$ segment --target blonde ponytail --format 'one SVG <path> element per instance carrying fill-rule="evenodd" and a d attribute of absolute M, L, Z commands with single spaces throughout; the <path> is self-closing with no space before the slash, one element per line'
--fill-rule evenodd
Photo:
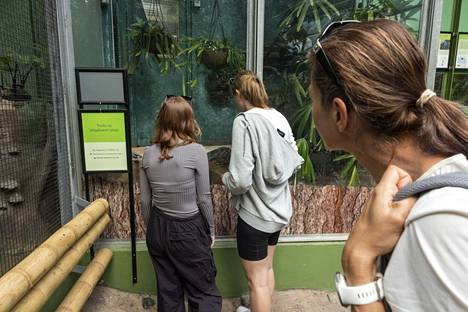
<path fill-rule="evenodd" d="M 238 94 L 242 98 L 249 102 L 253 106 L 261 108 L 269 108 L 268 101 L 268 95 L 266 91 L 265 87 L 263 83 L 253 72 L 249 71 L 241 71 L 236 77 L 234 82 L 233 91 Z"/>

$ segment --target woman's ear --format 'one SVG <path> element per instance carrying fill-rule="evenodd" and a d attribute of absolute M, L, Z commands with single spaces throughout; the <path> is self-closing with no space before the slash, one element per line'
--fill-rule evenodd
<path fill-rule="evenodd" d="M 343 132 L 347 129 L 349 120 L 349 113 L 345 103 L 341 98 L 335 97 L 333 100 L 333 105 L 335 117 L 335 121 L 337 128 L 339 132 Z"/>

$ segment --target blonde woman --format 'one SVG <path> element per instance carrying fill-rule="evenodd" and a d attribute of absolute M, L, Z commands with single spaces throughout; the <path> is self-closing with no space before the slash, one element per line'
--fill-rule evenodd
<path fill-rule="evenodd" d="M 185 312 L 184 293 L 188 296 L 188 311 L 199 312 L 220 312 L 222 300 L 215 283 L 216 269 L 211 249 L 214 239 L 213 210 L 209 183 L 208 160 L 204 147 L 196 142 L 201 132 L 194 117 L 191 105 L 191 98 L 179 96 L 167 96 L 159 112 L 156 122 L 153 144 L 145 149 L 140 172 L 140 179 L 142 211 L 147 227 L 146 239 L 149 253 L 157 276 L 157 296 L 158 312 Z"/>
<path fill-rule="evenodd" d="M 233 202 L 239 213 L 237 229 L 237 240 L 238 252 L 249 284 L 251 310 L 255 312 L 271 311 L 271 297 L 274 290 L 275 282 L 273 267 L 273 259 L 280 232 L 289 222 L 292 215 L 292 206 L 288 181 L 295 171 L 302 164 L 303 159 L 299 156 L 292 131 L 288 122 L 282 114 L 269 106 L 267 93 L 263 84 L 252 72 L 247 71 L 239 74 L 233 84 L 233 95 L 237 104 L 242 112 L 234 120 L 232 131 L 232 150 L 229 171 L 223 175 L 223 182 L 233 195 Z M 238 311 L 250 311 L 244 307 L 239 307 Z"/>

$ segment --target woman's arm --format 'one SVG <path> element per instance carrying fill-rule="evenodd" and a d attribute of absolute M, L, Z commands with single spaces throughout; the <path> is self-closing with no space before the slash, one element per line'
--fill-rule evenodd
<path fill-rule="evenodd" d="M 356 286 L 366 284 L 375 280 L 376 274 L 376 261 L 379 256 L 389 253 L 395 246 L 403 230 L 406 218 L 415 202 L 414 198 L 407 199 L 397 202 L 393 202 L 393 197 L 399 189 L 411 181 L 409 174 L 397 167 L 393 166 L 389 166 L 381 180 L 375 188 L 357 223 L 350 234 L 343 251 L 342 260 L 343 269 L 349 286 Z M 351 310 L 360 312 L 375 311 L 384 311 L 384 307 L 382 302 L 376 302 L 368 305 L 354 306 Z"/>
<path fill-rule="evenodd" d="M 246 122 L 243 116 L 239 116 L 234 119 L 232 133 L 231 155 L 229 167 L 229 172 L 227 172 L 223 175 L 222 180 L 226 187 L 230 190 L 233 195 L 239 195 L 247 192 L 250 188 L 252 184 L 252 172 L 254 168 L 254 159 L 252 151 L 252 144 L 249 131 L 248 131 Z"/>
<path fill-rule="evenodd" d="M 140 180 L 140 193 L 141 211 L 143 219 L 146 225 L 147 226 L 148 226 L 150 214 L 152 203 L 152 196 L 151 187 L 149 181 L 148 181 L 146 173 L 143 167 L 144 155 L 142 161 L 141 159 L 139 176 Z"/>
<path fill-rule="evenodd" d="M 200 146 L 200 151 L 196 158 L 195 171 L 195 177 L 197 197 L 197 203 L 201 213 L 209 227 L 211 237 L 214 242 L 215 231 L 213 217 L 213 207 L 211 193 L 210 189 L 209 174 L 209 169 L 208 160 L 206 152 L 202 146 Z"/>

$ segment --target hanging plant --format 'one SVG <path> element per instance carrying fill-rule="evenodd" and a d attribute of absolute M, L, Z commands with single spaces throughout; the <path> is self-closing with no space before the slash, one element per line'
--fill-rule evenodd
<path fill-rule="evenodd" d="M 207 74 L 210 82 L 207 86 L 209 94 L 213 101 L 218 103 L 228 103 L 230 96 L 230 79 L 236 75 L 240 71 L 245 69 L 245 52 L 235 46 L 226 38 L 220 12 L 220 7 L 219 0 L 215 0 L 213 4 L 209 35 L 207 37 L 189 38 L 185 38 L 186 47 L 180 54 L 187 56 L 187 59 L 195 58 L 198 64 L 201 64 L 211 71 Z"/>
<path fill-rule="evenodd" d="M 243 51 L 235 47 L 227 40 L 216 40 L 202 37 L 200 38 L 186 38 L 188 47 L 182 51 L 182 54 L 193 55 L 196 57 L 198 62 L 213 70 L 228 67 L 232 69 L 240 70 L 244 68 L 245 62 L 245 56 Z"/>
<path fill-rule="evenodd" d="M 170 62 L 173 62 L 181 50 L 176 36 L 170 34 L 161 22 L 154 20 L 140 20 L 130 26 L 128 33 L 129 37 L 133 44 L 133 48 L 130 54 L 130 60 L 128 68 L 130 73 L 134 73 L 142 58 L 146 60 L 150 58 L 154 59 L 158 63 L 162 64 L 162 70 L 166 70 Z"/>
<path fill-rule="evenodd" d="M 189 55 L 194 53 L 199 63 L 203 64 L 210 69 L 215 70 L 227 67 L 231 70 L 242 70 L 245 66 L 245 56 L 243 51 L 235 47 L 230 41 L 226 39 L 223 23 L 221 17 L 219 0 L 215 0 L 213 4 L 210 26 L 209 37 L 187 38 L 187 42 L 188 48 L 183 51 Z M 221 38 L 222 39 L 216 39 L 217 35 Z"/>
<path fill-rule="evenodd" d="M 134 73 L 141 60 L 147 61 L 152 60 L 161 65 L 161 72 L 166 73 L 172 68 L 178 68 L 181 64 L 177 64 L 175 60 L 179 54 L 181 50 L 179 43 L 178 37 L 170 31 L 166 24 L 165 20 L 164 11 L 160 0 L 146 0 L 144 6 L 146 20 L 139 20 L 131 25 L 128 31 L 128 35 L 133 44 L 133 48 L 130 53 L 130 58 L 128 68 L 129 73 Z M 147 64 L 151 65 L 151 61 Z"/>
<path fill-rule="evenodd" d="M 201 54 L 201 62 L 209 68 L 214 69 L 221 68 L 227 65 L 228 61 L 228 52 L 226 48 L 216 46 L 214 42 L 209 42 L 207 47 L 204 48 L 204 50 Z"/>

